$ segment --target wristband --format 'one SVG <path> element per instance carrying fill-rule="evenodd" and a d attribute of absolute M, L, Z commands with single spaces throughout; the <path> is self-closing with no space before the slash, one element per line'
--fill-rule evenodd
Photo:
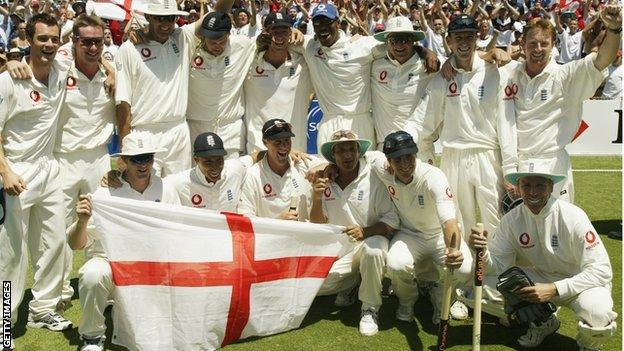
<path fill-rule="evenodd" d="M 615 34 L 621 34 L 622 30 L 622 27 L 621 27 L 617 29 L 608 28 L 608 32 L 609 31 Z"/>

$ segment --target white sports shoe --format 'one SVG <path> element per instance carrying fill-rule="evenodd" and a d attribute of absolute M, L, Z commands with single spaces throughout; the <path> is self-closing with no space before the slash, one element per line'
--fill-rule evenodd
<path fill-rule="evenodd" d="M 55 312 L 48 312 L 45 316 L 37 320 L 32 319 L 29 315 L 27 326 L 31 328 L 46 328 L 52 331 L 61 331 L 72 328 L 72 322 L 66 319 L 57 313 Z"/>
<path fill-rule="evenodd" d="M 356 302 L 357 298 L 358 286 L 354 287 L 354 288 L 340 292 L 337 294 L 335 299 L 334 304 L 339 307 L 347 307 L 352 305 Z"/>
<path fill-rule="evenodd" d="M 517 340 L 520 345 L 524 347 L 531 348 L 539 346 L 547 336 L 555 333 L 560 327 L 560 323 L 558 319 L 553 315 L 545 322 L 538 326 L 533 323 L 531 323 L 525 335 L 523 335 Z"/>
<path fill-rule="evenodd" d="M 361 319 L 359 325 L 359 331 L 362 335 L 367 336 L 372 336 L 378 333 L 378 327 L 377 312 L 371 309 L 362 310 L 361 315 Z"/>
<path fill-rule="evenodd" d="M 457 300 L 451 305 L 450 310 L 450 315 L 452 319 L 457 320 L 466 320 L 468 317 L 468 309 L 466 305 L 462 302 L 458 300 Z"/>
<path fill-rule="evenodd" d="M 105 336 L 102 336 L 93 338 L 89 338 L 82 336 L 81 335 L 81 339 L 84 341 L 84 345 L 81 347 L 80 351 L 102 351 L 104 350 L 104 346 Z"/>
<path fill-rule="evenodd" d="M 399 305 L 396 311 L 396 319 L 400 321 L 407 322 L 413 322 L 414 320 L 414 306 L 412 305 L 405 305 L 399 304 Z"/>

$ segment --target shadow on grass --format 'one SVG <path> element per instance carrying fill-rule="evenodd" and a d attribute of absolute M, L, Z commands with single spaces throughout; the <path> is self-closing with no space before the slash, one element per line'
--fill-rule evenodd
<path fill-rule="evenodd" d="M 603 234 L 607 234 L 614 231 L 622 231 L 622 220 L 600 220 L 598 221 L 592 221 L 592 223 L 598 233 Z"/>

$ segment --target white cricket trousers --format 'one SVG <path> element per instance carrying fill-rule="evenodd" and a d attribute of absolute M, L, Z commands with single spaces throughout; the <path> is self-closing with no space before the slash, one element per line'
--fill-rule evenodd
<path fill-rule="evenodd" d="M 216 133 L 222 140 L 227 154 L 224 158 L 229 159 L 234 159 L 245 153 L 246 137 L 246 132 L 242 117 L 237 119 L 228 121 L 220 120 L 207 121 L 199 120 L 193 120 L 189 119 L 188 123 L 190 131 L 190 137 L 191 145 L 193 144 L 197 136 L 201 134 L 201 133 L 210 132 Z"/>
<path fill-rule="evenodd" d="M 468 242 L 471 227 L 475 226 L 477 222 L 477 209 L 480 214 L 481 221 L 488 233 L 493 234 L 500 221 L 500 201 L 504 190 L 500 150 L 474 149 L 463 150 L 448 148 L 444 148 L 441 160 L 440 168 L 447 177 L 454 197 L 455 206 L 459 210 L 458 219 L 462 227 L 464 241 Z"/>
<path fill-rule="evenodd" d="M 60 180 L 63 193 L 65 210 L 65 226 L 68 227 L 77 219 L 76 215 L 75 208 L 79 195 L 84 194 L 94 193 L 100 183 L 101 178 L 111 169 L 107 146 L 103 145 L 96 148 L 65 153 L 55 153 L 55 157 L 59 163 L 60 171 Z M 64 275 L 62 298 L 63 301 L 71 300 L 74 291 L 70 284 L 70 276 L 73 266 L 73 252 L 67 243 L 65 246 L 66 264 Z"/>
<path fill-rule="evenodd" d="M 331 140 L 331 135 L 338 130 L 350 130 L 356 133 L 359 138 L 370 140 L 373 146 L 375 143 L 375 136 L 374 123 L 371 112 L 366 113 L 346 116 L 338 115 L 324 114 L 322 120 L 318 125 L 317 144 L 317 149 L 320 154 L 322 144 Z"/>
<path fill-rule="evenodd" d="M 88 338 L 93 338 L 105 335 L 106 327 L 104 313 L 114 287 L 112 279 L 112 272 L 108 260 L 101 257 L 94 257 L 89 259 L 79 270 L 79 292 L 82 314 L 78 330 L 79 334 Z"/>
<path fill-rule="evenodd" d="M 327 277 L 320 289 L 318 295 L 329 295 L 338 293 L 355 287 L 361 278 L 361 283 L 359 289 L 359 299 L 362 303 L 362 310 L 372 308 L 378 311 L 382 303 L 381 293 L 382 289 L 382 281 L 384 276 L 389 242 L 388 238 L 380 235 L 375 235 L 365 239 L 357 244 L 355 248 L 344 256 L 337 260 L 332 266 Z"/>
<path fill-rule="evenodd" d="M 10 196 L 5 193 L 6 203 L 6 220 L 0 231 L 0 277 L 2 281 L 12 281 L 11 300 L 11 322 L 17 321 L 17 310 L 23 297 L 27 272 L 28 256 L 30 254 L 34 275 L 34 280 L 32 288 L 33 299 L 29 302 L 29 313 L 34 319 L 38 319 L 55 310 L 57 304 L 60 300 L 65 262 L 64 248 L 66 244 L 63 199 L 59 178 L 59 163 L 51 157 L 42 157 L 36 163 L 24 162 L 11 165 L 12 170 L 26 182 L 27 189 L 18 196 Z"/>
<path fill-rule="evenodd" d="M 157 147 L 166 149 L 166 150 L 155 154 L 154 168 L 159 176 L 164 178 L 165 176 L 182 172 L 191 168 L 191 147 L 189 133 L 189 129 L 185 120 L 180 121 L 133 126 L 132 131 L 140 131 L 149 132 L 152 136 Z"/>
<path fill-rule="evenodd" d="M 574 194 L 573 175 L 570 158 L 568 152 L 564 149 L 557 152 L 535 156 L 533 155 L 519 154 L 519 171 L 524 171 L 529 169 L 529 163 L 537 163 L 546 164 L 547 169 L 552 173 L 566 176 L 566 178 L 554 185 L 552 195 L 557 198 L 574 204 Z"/>
<path fill-rule="evenodd" d="M 391 280 L 394 291 L 401 305 L 413 306 L 418 298 L 418 289 L 415 281 L 416 275 L 420 272 L 426 271 L 427 263 L 433 262 L 438 271 L 441 280 L 444 276 L 446 247 L 442 232 L 434 236 L 425 236 L 420 233 L 414 233 L 401 230 L 395 234 L 390 244 L 387 261 L 387 275 Z M 453 283 L 462 285 L 470 280 L 472 269 L 472 259 L 467 244 L 462 240 L 460 248 L 464 258 L 462 265 L 453 272 Z"/>

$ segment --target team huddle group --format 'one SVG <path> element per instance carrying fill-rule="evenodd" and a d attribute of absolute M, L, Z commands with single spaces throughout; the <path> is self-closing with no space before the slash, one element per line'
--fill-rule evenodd
<path fill-rule="evenodd" d="M 433 310 L 432 323 L 439 324 L 444 267 L 455 269 L 452 318 L 467 319 L 474 249 L 484 248 L 486 312 L 529 327 L 518 341 L 521 346 L 536 347 L 560 326 L 557 316 L 541 307 L 549 303 L 571 307 L 578 319 L 577 342 L 581 350 L 596 350 L 617 331 L 611 293 L 612 270 L 606 250 L 586 214 L 574 205 L 571 167 L 566 148 L 580 123 L 582 102 L 592 96 L 619 50 L 621 26 L 620 6 L 604 6 L 600 16 L 608 32 L 598 52 L 560 66 L 550 57 L 557 31 L 548 19 L 534 19 L 524 28 L 526 61 L 496 66 L 505 56 L 496 49 L 483 54 L 476 51 L 477 21 L 464 13 L 451 18 L 446 37 L 452 54 L 439 71 L 436 54 L 415 44 L 425 36 L 405 17 L 389 17 L 384 31 L 369 37 L 346 37 L 339 33 L 339 14 L 333 4 L 318 4 L 311 14 L 315 37 L 302 36 L 280 13 L 269 13 L 264 24 L 265 32 L 256 39 L 230 34 L 232 23 L 227 13 L 233 0 L 220 0 L 210 14 L 178 29 L 175 17 L 186 15 L 171 0 L 152 0 L 144 12 L 149 28 L 120 47 L 113 66 L 101 59 L 105 24 L 96 16 L 79 15 L 74 22 L 72 43 L 60 47 L 60 30 L 55 18 L 46 13 L 34 15 L 26 25 L 31 54 L 22 61 L 8 63 L 8 72 L 0 74 L 0 166 L 6 213 L 0 235 L 0 277 L 12 283 L 11 322 L 15 324 L 24 289 L 29 255 L 34 268 L 33 298 L 29 303 L 28 327 L 61 331 L 73 324 L 61 315 L 74 293 L 69 283 L 73 250 L 85 248 L 87 261 L 79 272 L 79 292 L 82 314 L 79 329 L 85 351 L 103 350 L 106 329 L 104 311 L 113 295 L 112 273 L 91 217 L 91 194 L 152 201 L 265 217 L 342 225 L 355 248 L 335 262 L 318 294 L 336 294 L 336 306 L 347 306 L 361 300 L 360 334 L 369 336 L 377 333 L 383 277 L 389 277 L 399 302 L 396 319 L 412 323 L 420 286 L 428 286 Z M 306 155 L 307 108 L 314 92 L 325 116 L 318 126 L 318 149 L 323 158 Z M 533 283 L 499 294 L 496 276 L 514 266 L 522 267 L 516 278 Z M 111 171 L 107 148 L 115 123 L 121 139 L 120 173 Z M 524 202 L 502 217 L 501 199 Z M 435 139 L 443 146 L 440 168 L 433 166 Z"/>

